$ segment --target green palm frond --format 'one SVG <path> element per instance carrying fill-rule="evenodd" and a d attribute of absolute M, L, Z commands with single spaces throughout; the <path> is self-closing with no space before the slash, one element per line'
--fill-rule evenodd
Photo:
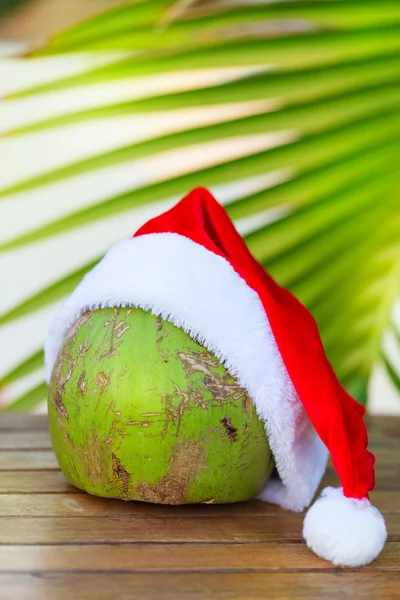
<path fill-rule="evenodd" d="M 342 0 L 266 3 L 259 2 L 136 0 L 61 33 L 33 53 L 32 66 L 38 56 L 107 51 L 111 58 L 104 67 L 88 67 L 84 72 L 13 92 L 4 102 L 30 101 L 66 92 L 79 94 L 81 89 L 124 81 L 136 82 L 170 73 L 181 74 L 180 89 L 117 102 L 105 101 L 85 110 L 63 109 L 54 116 L 9 129 L 3 135 L 6 140 L 42 135 L 56 129 L 61 139 L 69 127 L 132 116 L 171 114 L 171 128 L 165 133 L 151 133 L 143 139 L 85 156 L 0 187 L 0 200 L 11 202 L 13 198 L 84 176 L 149 158 L 168 167 L 172 154 L 179 151 L 183 157 L 197 148 L 205 160 L 160 177 L 104 198 L 99 188 L 98 199 L 0 243 L 0 255 L 31 245 L 150 205 L 169 205 L 196 185 L 208 186 L 217 193 L 230 185 L 231 193 L 223 201 L 252 252 L 280 283 L 288 287 L 311 309 L 318 323 L 328 355 L 342 383 L 363 403 L 374 363 L 382 359 L 392 380 L 400 390 L 399 371 L 382 350 L 383 333 L 392 326 L 392 309 L 400 289 L 400 172 L 396 166 L 400 152 L 400 4 L 395 1 Z M 0 315 L 0 326 L 7 326 L 67 296 L 101 255 L 38 290 Z M 0 389 L 36 372 L 43 363 L 43 352 L 38 349 L 0 379 Z M 8 409 L 29 410 L 45 396 L 45 384 L 35 382 L 33 389 L 22 394 Z M 179 118 L 183 110 L 224 108 L 212 121 L 189 124 Z M 226 77 L 214 83 L 185 84 L 185 72 L 219 71 Z M 216 140 L 238 149 L 207 157 Z"/>
<path fill-rule="evenodd" d="M 382 357 L 383 363 L 390 378 L 392 382 L 400 393 L 400 371 L 399 367 L 394 365 L 393 359 L 389 352 L 384 348 L 382 350 Z M 392 319 L 388 327 L 390 333 L 394 342 L 395 347 L 398 354 L 400 354 L 400 328 L 398 323 L 393 319 Z"/>

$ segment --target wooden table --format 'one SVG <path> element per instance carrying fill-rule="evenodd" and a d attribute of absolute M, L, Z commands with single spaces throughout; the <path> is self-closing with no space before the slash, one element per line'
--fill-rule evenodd
<path fill-rule="evenodd" d="M 66 483 L 52 453 L 45 417 L 3 413 L 0 417 L 0 600 L 53 600 L 207 599 L 323 599 L 341 598 L 393 600 L 400 596 L 400 419 L 378 418 L 369 420 L 370 447 L 377 455 L 377 488 L 371 499 L 385 515 L 390 539 L 381 555 L 372 565 L 358 569 L 338 569 L 311 553 L 301 539 L 302 515 L 286 512 L 274 506 L 255 501 L 246 504 L 169 507 L 96 498 L 77 491 Z M 338 483 L 333 469 L 329 467 L 323 485 Z"/>

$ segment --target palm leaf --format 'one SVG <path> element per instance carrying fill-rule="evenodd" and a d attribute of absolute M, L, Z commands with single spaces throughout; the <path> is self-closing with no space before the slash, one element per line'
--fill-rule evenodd
<path fill-rule="evenodd" d="M 246 37 L 252 34 L 263 36 L 269 33 L 275 34 L 287 31 L 306 31 L 314 28 L 339 29 L 356 29 L 371 26 L 385 26 L 400 22 L 400 9 L 396 2 L 381 2 L 378 8 L 375 2 L 356 1 L 350 2 L 331 2 L 327 10 L 327 2 L 290 2 L 262 5 L 249 3 L 225 5 L 197 10 L 193 2 L 178 3 L 167 0 L 154 0 L 117 9 L 107 23 L 101 15 L 97 20 L 97 27 L 91 22 L 91 30 L 87 25 L 53 38 L 51 42 L 41 53 L 65 52 L 86 50 L 123 49 L 146 50 L 156 48 L 205 45 L 211 40 L 237 37 Z M 149 30 L 149 25 L 160 22 L 169 24 L 168 28 Z"/>
<path fill-rule="evenodd" d="M 189 49 L 186 45 L 181 50 L 174 48 L 167 52 L 152 51 L 131 54 L 132 56 L 118 60 L 79 75 L 64 78 L 20 91 L 14 97 L 31 95 L 83 85 L 128 78 L 132 79 L 161 73 L 178 72 L 194 69 L 212 69 L 218 67 L 258 66 L 264 68 L 273 66 L 282 70 L 300 70 L 313 67 L 335 65 L 366 59 L 373 61 L 376 57 L 399 53 L 400 47 L 399 33 L 400 26 L 394 24 L 386 27 L 339 32 L 323 31 L 278 37 L 229 41 L 213 41 L 199 49 Z"/>
<path fill-rule="evenodd" d="M 42 349 L 34 353 L 27 358 L 14 369 L 0 379 L 0 387 L 4 387 L 28 375 L 37 370 L 42 368 L 44 363 L 44 354 Z"/>
<path fill-rule="evenodd" d="M 223 202 L 253 253 L 280 283 L 288 287 L 311 309 L 320 327 L 326 351 L 343 384 L 363 403 L 367 398 L 367 384 L 374 365 L 382 356 L 382 338 L 390 323 L 392 308 L 399 291 L 400 173 L 394 168 L 400 149 L 400 8 L 397 2 L 384 0 L 380 3 L 362 1 L 253 3 L 249 2 L 174 2 L 166 0 L 137 0 L 83 23 L 52 38 L 36 55 L 123 49 L 128 55 L 72 77 L 60 77 L 48 83 L 21 90 L 5 101 L 45 101 L 65 89 L 79 93 L 81 87 L 109 83 L 190 70 L 241 67 L 249 69 L 223 82 L 187 90 L 183 76 L 181 90 L 118 103 L 105 102 L 84 111 L 60 112 L 57 116 L 7 131 L 7 140 L 21 136 L 44 136 L 49 129 L 58 129 L 61 137 L 65 128 L 96 120 L 100 128 L 104 120 L 170 111 L 177 118 L 168 134 L 150 134 L 147 139 L 72 161 L 0 188 L 0 197 L 9 202 L 24 194 L 28 203 L 34 190 L 125 164 L 149 160 L 168 165 L 174 152 L 187 156 L 195 149 L 207 157 L 216 140 L 226 141 L 237 150 L 211 157 L 198 166 L 194 163 L 170 174 L 167 168 L 159 178 L 110 197 L 98 196 L 94 202 L 1 243 L 1 254 L 106 220 L 161 201 L 170 203 L 199 183 L 217 192 L 236 183 L 238 189 Z M 17 303 L 0 316 L 0 326 L 9 325 L 67 296 L 100 256 Z M 212 124 L 186 126 L 179 121 L 179 111 L 199 107 L 232 106 L 242 104 L 249 113 L 239 117 L 220 116 Z M 0 387 L 10 385 L 43 367 L 42 351 L 24 358 L 0 379 Z M 45 384 L 40 384 L 10 405 L 11 410 L 29 410 L 45 397 Z M 384 362 L 394 383 L 398 384 L 398 371 L 384 353 Z M 277 173 L 273 183 L 266 174 Z"/>
<path fill-rule="evenodd" d="M 45 383 L 41 383 L 30 390 L 24 394 L 19 398 L 5 408 L 6 411 L 21 412 L 27 412 L 33 409 L 45 399 L 47 394 L 47 386 Z"/>
<path fill-rule="evenodd" d="M 392 364 L 390 360 L 391 359 L 388 359 L 386 355 L 383 355 L 383 362 L 389 376 L 391 380 L 394 384 L 396 388 L 400 391 L 400 376 L 397 370 Z"/>
<path fill-rule="evenodd" d="M 391 354 L 387 348 L 383 347 L 382 350 L 382 361 L 387 373 L 395 387 L 400 394 L 400 371 L 399 366 L 395 363 Z M 392 337 L 397 353 L 400 353 L 400 333 L 398 324 L 395 319 L 392 319 L 388 325 L 388 332 Z"/>

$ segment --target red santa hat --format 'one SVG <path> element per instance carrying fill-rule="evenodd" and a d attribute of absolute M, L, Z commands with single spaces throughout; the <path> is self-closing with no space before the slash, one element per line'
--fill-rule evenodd
<path fill-rule="evenodd" d="M 117 306 L 137 306 L 158 315 L 182 328 L 217 356 L 248 392 L 265 427 L 276 464 L 277 476 L 269 481 L 258 497 L 293 511 L 301 511 L 310 504 L 324 473 L 329 452 L 342 485 L 340 489 L 326 488 L 305 516 L 303 534 L 307 544 L 315 553 L 338 565 L 357 566 L 369 563 L 380 553 L 387 536 L 384 518 L 369 501 L 368 493 L 374 486 L 374 457 L 367 449 L 367 435 L 363 419 L 364 410 L 340 385 L 325 354 L 315 321 L 305 307 L 288 291 L 278 285 L 252 256 L 224 210 L 207 190 L 200 188 L 193 191 L 172 209 L 148 222 L 130 239 L 118 243 L 84 279 L 65 303 L 53 321 L 45 347 L 46 371 L 49 379 L 58 351 L 69 328 L 82 312 L 88 309 Z"/>

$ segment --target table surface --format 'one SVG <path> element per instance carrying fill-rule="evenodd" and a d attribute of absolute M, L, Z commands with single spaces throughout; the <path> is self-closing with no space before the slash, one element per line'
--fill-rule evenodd
<path fill-rule="evenodd" d="M 2 414 L 0 420 L 0 600 L 83 600 L 178 599 L 263 599 L 267 598 L 310 599 L 344 598 L 392 600 L 400 597 L 400 419 L 385 417 L 367 419 L 371 447 L 377 458 L 377 486 L 370 498 L 385 516 L 390 539 L 380 557 L 370 565 L 357 569 L 339 569 L 309 552 L 301 537 L 303 515 L 286 512 L 272 505 L 256 501 L 233 505 L 192 505 L 172 507 L 97 498 L 80 492 L 66 483 L 53 455 L 45 416 Z M 329 466 L 322 485 L 338 485 L 337 476 Z"/>

